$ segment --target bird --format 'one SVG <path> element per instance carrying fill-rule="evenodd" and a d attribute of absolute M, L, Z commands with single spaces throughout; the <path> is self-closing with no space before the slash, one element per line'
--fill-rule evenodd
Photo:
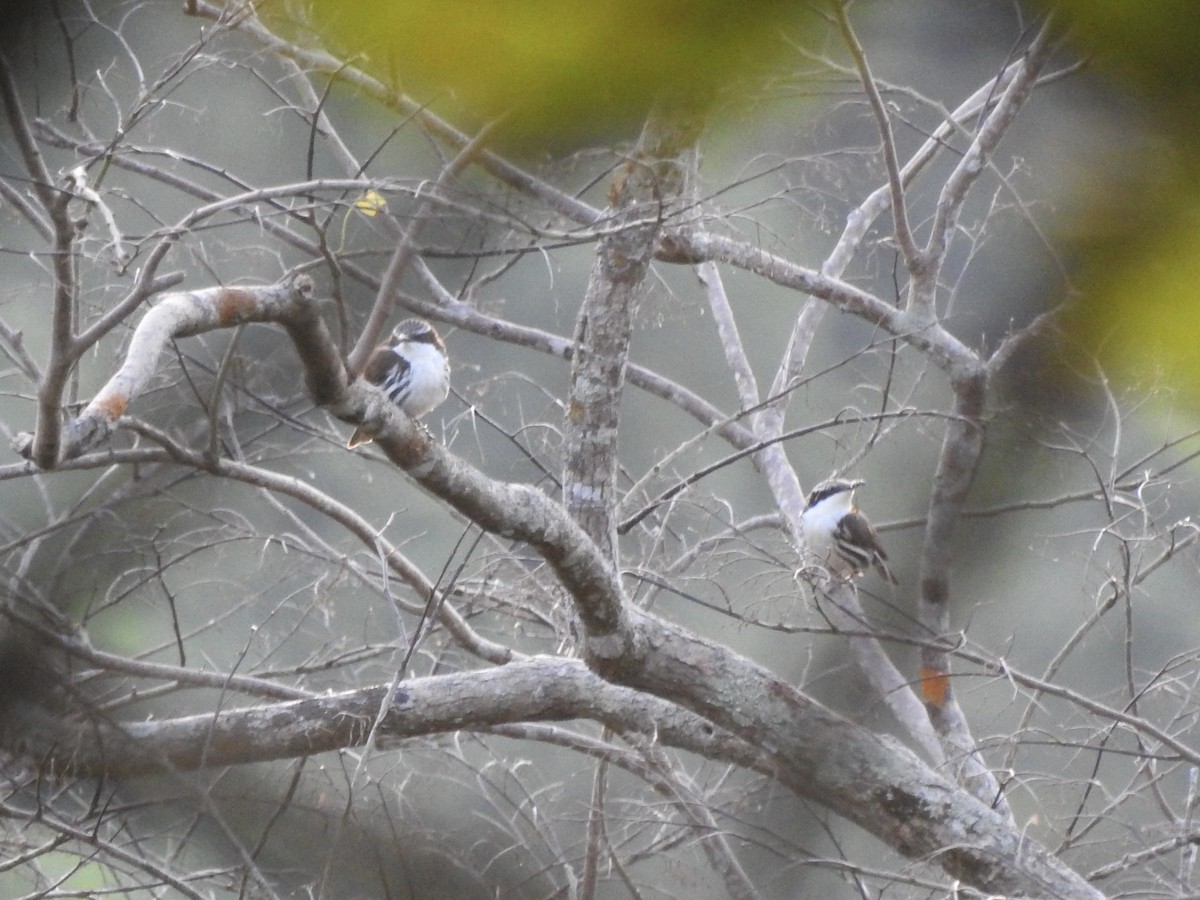
<path fill-rule="evenodd" d="M 869 566 L 874 566 L 884 580 L 893 586 L 897 583 L 887 564 L 887 556 L 876 531 L 869 521 L 854 505 L 854 490 L 866 483 L 861 480 L 847 480 L 834 478 L 820 483 L 811 492 L 800 520 L 807 555 L 812 564 L 822 567 L 826 572 L 846 580 L 851 580 L 863 574 Z"/>
<path fill-rule="evenodd" d="M 450 384 L 450 364 L 443 341 L 434 327 L 423 319 L 412 318 L 401 321 L 394 327 L 390 343 L 379 345 L 370 355 L 361 373 L 366 380 L 382 388 L 392 402 L 411 418 L 418 419 L 440 405 L 448 396 Z M 351 449 L 372 441 L 372 437 L 360 425 L 350 438 L 347 447 Z"/>

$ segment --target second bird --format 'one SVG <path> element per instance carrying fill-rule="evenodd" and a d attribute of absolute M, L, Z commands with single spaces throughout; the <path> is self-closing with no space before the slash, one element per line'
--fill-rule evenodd
<path fill-rule="evenodd" d="M 362 377 L 383 389 L 391 401 L 410 417 L 417 419 L 431 411 L 448 397 L 450 369 L 445 347 L 436 329 L 429 322 L 411 317 L 400 322 L 393 331 L 391 343 L 381 345 L 373 351 L 362 371 Z M 372 441 L 372 437 L 359 426 L 346 444 L 349 449 Z"/>
<path fill-rule="evenodd" d="M 854 505 L 854 490 L 865 482 L 831 479 L 816 486 L 810 495 L 807 506 L 801 516 L 801 524 L 808 557 L 810 562 L 841 578 L 852 579 L 862 574 L 872 564 L 888 583 L 895 585 L 896 581 L 887 564 L 887 556 L 871 523 Z"/>

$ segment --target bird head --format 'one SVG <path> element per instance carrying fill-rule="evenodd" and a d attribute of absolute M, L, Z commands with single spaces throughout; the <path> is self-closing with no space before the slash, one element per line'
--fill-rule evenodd
<path fill-rule="evenodd" d="M 409 318 L 398 323 L 393 330 L 392 335 L 393 341 L 398 344 L 416 344 L 423 343 L 436 347 L 444 353 L 445 347 L 436 329 L 427 321 L 415 318 Z"/>
<path fill-rule="evenodd" d="M 837 498 L 848 506 L 853 506 L 853 493 L 855 489 L 866 483 L 861 480 L 851 480 L 834 478 L 822 482 L 816 485 L 811 492 L 808 499 L 808 508 L 813 508 L 818 504 L 833 498 Z"/>

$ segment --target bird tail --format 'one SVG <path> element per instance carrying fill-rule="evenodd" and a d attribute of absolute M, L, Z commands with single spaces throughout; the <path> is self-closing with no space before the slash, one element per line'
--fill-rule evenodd
<path fill-rule="evenodd" d="M 893 586 L 897 586 L 898 582 L 889 567 L 885 558 L 881 555 L 877 554 L 874 559 L 874 564 L 876 569 L 882 578 L 889 584 Z"/>
<path fill-rule="evenodd" d="M 357 427 L 347 443 L 347 449 L 353 449 L 358 446 L 371 443 L 374 439 L 360 427 Z"/>

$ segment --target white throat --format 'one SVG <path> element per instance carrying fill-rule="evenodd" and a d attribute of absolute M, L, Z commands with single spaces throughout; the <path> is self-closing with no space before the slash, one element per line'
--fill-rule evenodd
<path fill-rule="evenodd" d="M 834 534 L 838 524 L 844 516 L 853 511 L 853 491 L 847 490 L 826 497 L 804 511 L 801 516 L 801 526 L 807 553 L 813 558 L 809 561 L 817 565 L 828 566 L 834 564 Z"/>
<path fill-rule="evenodd" d="M 824 525 L 829 531 L 833 530 L 842 517 L 853 511 L 853 491 L 847 490 L 832 495 L 823 499 L 802 513 L 802 520 L 806 520 L 815 525 Z"/>

